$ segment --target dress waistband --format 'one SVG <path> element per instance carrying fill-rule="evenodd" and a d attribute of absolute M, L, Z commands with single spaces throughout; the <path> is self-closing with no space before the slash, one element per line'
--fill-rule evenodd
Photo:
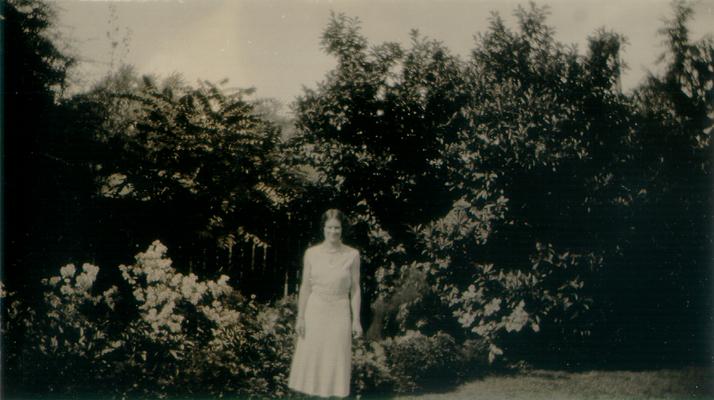
<path fill-rule="evenodd" d="M 330 290 L 325 288 L 313 287 L 312 292 L 317 294 L 324 298 L 335 299 L 348 299 L 348 292 L 341 292 L 334 290 Z"/>

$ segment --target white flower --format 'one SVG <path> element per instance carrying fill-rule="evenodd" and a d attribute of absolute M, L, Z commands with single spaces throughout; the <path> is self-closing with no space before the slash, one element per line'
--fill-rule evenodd
<path fill-rule="evenodd" d="M 148 271 L 146 275 L 146 282 L 149 283 L 158 282 L 164 279 L 165 275 L 165 271 L 158 269 L 153 269 L 149 271 Z"/>
<path fill-rule="evenodd" d="M 157 303 L 157 297 L 155 289 L 152 287 L 148 287 L 146 293 L 146 303 L 152 305 L 158 304 Z"/>
<path fill-rule="evenodd" d="M 153 321 L 157 320 L 158 316 L 157 310 L 155 308 L 151 308 L 145 316 L 147 320 L 152 321 Z"/>
<path fill-rule="evenodd" d="M 49 300 L 50 306 L 54 308 L 58 308 L 61 304 L 61 301 L 58 296 L 52 295 Z"/>
<path fill-rule="evenodd" d="M 220 275 L 218 282 L 210 281 L 206 283 L 209 290 L 211 294 L 215 297 L 219 297 L 231 293 L 232 289 L 227 283 L 230 278 L 226 275 Z"/>
<path fill-rule="evenodd" d="M 210 293 L 215 297 L 221 296 L 220 295 L 220 290 L 217 284 L 213 281 L 208 281 L 207 283 Z"/>
<path fill-rule="evenodd" d="M 156 253 L 160 255 L 158 258 L 161 258 L 167 251 L 169 249 L 158 240 L 155 240 L 152 244 L 149 249 L 149 252 Z"/>
<path fill-rule="evenodd" d="M 493 344 L 489 344 L 489 363 L 493 363 L 493 362 L 496 358 L 498 356 L 503 354 L 503 351 L 498 347 Z"/>
<path fill-rule="evenodd" d="M 63 285 L 62 287 L 61 285 L 60 291 L 63 295 L 67 295 L 68 296 L 75 292 L 74 291 L 69 285 Z"/>
<path fill-rule="evenodd" d="M 175 304 L 174 302 L 169 302 L 165 304 L 161 310 L 161 311 L 158 316 L 159 319 L 166 319 L 170 316 L 173 311 Z"/>
<path fill-rule="evenodd" d="M 482 323 L 478 325 L 473 327 L 471 330 L 475 333 L 482 337 L 486 337 L 492 331 L 494 327 L 493 323 L 490 322 L 485 324 Z"/>
<path fill-rule="evenodd" d="M 172 293 L 169 289 L 165 288 L 162 288 L 162 290 L 159 290 L 157 296 L 157 303 L 164 303 L 168 301 L 172 298 Z"/>
<path fill-rule="evenodd" d="M 178 287 L 181 283 L 183 278 L 183 275 L 179 273 L 173 275 L 170 281 L 170 286 L 174 287 Z"/>
<path fill-rule="evenodd" d="M 484 316 L 489 316 L 499 311 L 500 310 L 501 300 L 500 298 L 493 298 L 484 308 Z"/>
<path fill-rule="evenodd" d="M 68 278 L 73 277 L 76 272 L 76 268 L 74 264 L 68 264 L 66 265 L 60 269 L 61 276 L 64 278 Z"/>
<path fill-rule="evenodd" d="M 82 267 L 83 271 L 90 277 L 93 279 L 95 279 L 99 271 L 99 267 L 96 266 L 88 263 L 84 263 Z"/>
<path fill-rule="evenodd" d="M 121 272 L 123 279 L 132 285 L 136 283 L 136 281 L 130 274 L 131 268 L 124 265 L 119 265 L 119 269 Z"/>
<path fill-rule="evenodd" d="M 529 319 L 529 315 L 524 309 L 525 304 L 522 299 L 517 306 L 509 316 L 505 318 L 505 328 L 508 332 L 519 331 L 526 325 Z"/>
<path fill-rule="evenodd" d="M 92 286 L 94 282 L 96 275 L 96 273 L 93 275 L 86 273 L 80 273 L 76 278 L 76 287 L 80 290 L 85 291 L 89 290 Z"/>
<path fill-rule="evenodd" d="M 138 288 L 134 290 L 133 293 L 134 296 L 137 301 L 144 302 L 145 300 L 144 294 L 142 290 L 139 288 Z"/>
<path fill-rule="evenodd" d="M 172 262 L 172 260 L 170 259 L 163 258 L 157 262 L 157 266 L 163 270 L 167 270 L 171 268 Z"/>
<path fill-rule="evenodd" d="M 176 322 L 168 322 L 167 325 L 169 329 L 172 333 L 180 333 L 181 329 L 181 324 Z"/>
<path fill-rule="evenodd" d="M 113 297 L 118 291 L 116 286 L 112 286 L 112 287 L 103 292 L 103 297 L 105 302 L 110 309 L 114 310 L 115 302 Z"/>
<path fill-rule="evenodd" d="M 466 312 L 459 316 L 458 320 L 461 325 L 465 327 L 471 326 L 473 323 L 475 319 L 476 315 L 473 313 Z"/>

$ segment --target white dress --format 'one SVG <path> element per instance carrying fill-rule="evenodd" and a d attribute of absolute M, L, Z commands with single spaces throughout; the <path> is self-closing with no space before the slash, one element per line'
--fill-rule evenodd
<path fill-rule="evenodd" d="M 327 397 L 333 396 L 344 397 L 349 396 L 351 368 L 351 323 L 350 292 L 352 281 L 352 268 L 359 268 L 359 252 L 355 249 L 345 246 L 338 252 L 331 252 L 319 245 L 307 249 L 304 258 L 304 268 L 310 267 L 307 279 L 311 289 L 304 312 L 305 324 L 305 337 L 298 336 L 294 355 L 292 360 L 288 386 L 292 389 L 309 395 Z"/>

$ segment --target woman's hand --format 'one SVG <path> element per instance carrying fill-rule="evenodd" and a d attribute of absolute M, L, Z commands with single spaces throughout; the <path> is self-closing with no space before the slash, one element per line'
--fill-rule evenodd
<path fill-rule="evenodd" d="M 295 328 L 296 333 L 301 337 L 304 338 L 305 334 L 305 323 L 304 319 L 300 318 L 299 318 L 296 323 Z"/>
<path fill-rule="evenodd" d="M 359 338 L 362 336 L 363 332 L 361 324 L 359 321 L 353 321 L 352 326 L 352 333 L 354 338 Z"/>

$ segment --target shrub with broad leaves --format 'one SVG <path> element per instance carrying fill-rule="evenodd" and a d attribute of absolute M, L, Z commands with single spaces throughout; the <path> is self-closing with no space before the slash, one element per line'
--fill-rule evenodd
<path fill-rule="evenodd" d="M 6 309 L 3 336 L 12 338 L 7 349 L 11 352 L 8 375 L 17 380 L 17 384 L 34 391 L 42 391 L 59 394 L 72 393 L 104 393 L 107 389 L 102 382 L 115 376 L 115 360 L 122 343 L 116 334 L 115 325 L 111 317 L 114 312 L 117 293 L 117 288 L 113 286 L 103 291 L 98 291 L 94 286 L 99 270 L 97 266 L 85 262 L 80 269 L 71 263 L 60 268 L 60 275 L 41 280 L 45 290 L 40 308 L 32 308 L 12 296 Z"/>
<path fill-rule="evenodd" d="M 227 276 L 223 275 L 216 280 L 203 280 L 192 274 L 183 274 L 175 270 L 163 244 L 156 241 L 144 252 L 137 254 L 134 264 L 118 266 L 123 283 L 102 290 L 96 282 L 101 268 L 90 264 L 62 266 L 59 275 L 43 280 L 46 289 L 39 309 L 28 308 L 2 289 L 0 293 L 4 306 L 3 333 L 12 332 L 19 341 L 10 346 L 11 376 L 20 378 L 12 385 L 13 395 L 87 395 L 119 398 L 214 397 L 263 398 L 288 398 L 296 395 L 286 387 L 296 337 L 294 331 L 297 297 L 290 296 L 269 304 L 259 303 L 252 297 L 247 299 L 231 287 Z M 353 349 L 352 389 L 355 395 L 382 395 L 395 392 L 413 392 L 455 384 L 461 376 L 467 355 L 450 335 L 440 332 L 427 336 L 415 330 L 404 335 L 379 341 L 356 340 Z M 38 377 L 38 366 L 44 370 Z"/>
<path fill-rule="evenodd" d="M 443 390 L 452 387 L 474 372 L 472 366 L 483 365 L 477 358 L 484 350 L 472 342 L 462 348 L 453 337 L 443 332 L 437 332 L 429 336 L 414 330 L 408 330 L 406 334 L 378 341 L 370 341 L 358 340 L 354 345 L 353 360 L 352 385 L 354 394 L 360 396 L 382 396 L 392 393 L 415 393 L 430 390 Z"/>
<path fill-rule="evenodd" d="M 379 341 L 356 340 L 353 346 L 351 386 L 353 393 L 359 396 L 372 396 L 383 395 L 391 392 L 394 388 L 394 382 L 385 347 L 383 343 Z"/>
<path fill-rule="evenodd" d="M 228 284 L 229 277 L 222 275 L 216 280 L 201 280 L 196 275 L 179 273 L 173 268 L 164 245 L 156 241 L 144 252 L 137 254 L 135 264 L 119 266 L 124 284 L 101 291 L 96 284 L 99 267 L 86 263 L 80 269 L 71 264 L 61 267 L 60 275 L 43 280 L 46 289 L 40 310 L 30 309 L 3 292 L 4 311 L 3 333 L 12 332 L 15 340 L 9 348 L 14 353 L 6 359 L 13 361 L 9 375 L 18 378 L 11 389 L 21 394 L 86 394 L 116 397 L 161 398 L 169 396 L 237 396 L 255 398 L 288 397 L 286 384 L 294 338 L 295 297 L 288 297 L 271 305 L 257 303 L 254 298 L 246 299 Z"/>
<path fill-rule="evenodd" d="M 396 392 L 405 393 L 431 389 L 449 387 L 456 384 L 462 376 L 464 359 L 454 338 L 444 332 L 439 332 L 431 336 L 427 336 L 417 331 L 407 331 L 406 334 L 385 340 L 384 344 Z"/>

